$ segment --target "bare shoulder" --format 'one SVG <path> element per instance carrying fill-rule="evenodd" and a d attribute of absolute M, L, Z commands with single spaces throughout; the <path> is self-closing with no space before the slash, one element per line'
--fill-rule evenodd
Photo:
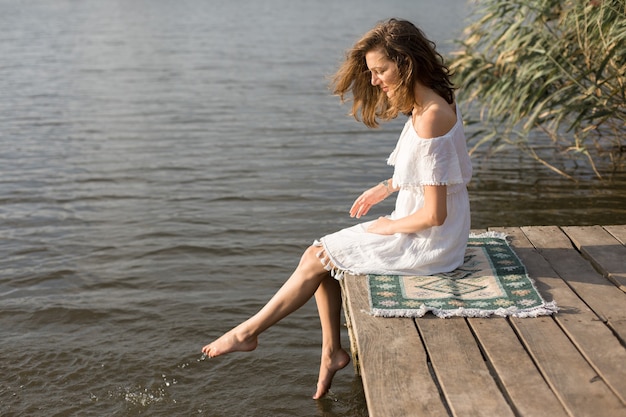
<path fill-rule="evenodd" d="M 446 134 L 456 125 L 457 117 L 454 104 L 450 105 L 444 101 L 443 103 L 433 103 L 425 109 L 423 113 L 414 119 L 414 127 L 418 135 L 422 138 L 434 138 L 442 136 Z"/>

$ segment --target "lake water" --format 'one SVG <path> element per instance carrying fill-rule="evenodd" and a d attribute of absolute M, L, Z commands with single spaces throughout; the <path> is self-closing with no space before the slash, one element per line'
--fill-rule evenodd
<path fill-rule="evenodd" d="M 468 9 L 464 0 L 342 1 L 254 0 L 158 0 L 0 1 L 0 415 L 11 416 L 367 416 L 361 383 L 349 366 L 335 377 L 331 395 L 320 401 L 311 400 L 317 377 L 320 335 L 314 301 L 263 334 L 257 352 L 201 361 L 200 347 L 257 311 L 289 275 L 304 248 L 317 237 L 355 223 L 346 215 L 354 197 L 392 173 L 384 161 L 396 143 L 403 120 L 394 121 L 372 132 L 344 115 L 349 110 L 328 93 L 327 81 L 348 47 L 378 20 L 396 15 L 418 23 L 446 54 L 454 48 L 448 41 L 460 35 Z M 617 171 L 607 181 L 574 183 L 557 176 L 512 150 L 488 160 L 479 152 L 474 158 L 475 178 L 470 187 L 474 227 L 541 224 L 605 224 L 626 222 L 626 174 Z M 375 210 L 372 216 L 390 211 L 391 200 Z"/>

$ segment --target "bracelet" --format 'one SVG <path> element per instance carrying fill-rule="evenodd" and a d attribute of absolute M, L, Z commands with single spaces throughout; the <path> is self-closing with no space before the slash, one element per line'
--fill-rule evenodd
<path fill-rule="evenodd" d="M 388 195 L 389 195 L 393 192 L 389 190 L 389 182 L 388 180 L 384 180 L 379 184 L 381 184 L 385 187 L 387 194 Z"/>

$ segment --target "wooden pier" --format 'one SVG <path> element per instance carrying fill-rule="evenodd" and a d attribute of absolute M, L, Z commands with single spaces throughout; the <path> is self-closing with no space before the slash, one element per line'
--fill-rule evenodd
<path fill-rule="evenodd" d="M 558 315 L 535 318 L 464 318 L 442 319 L 429 314 L 419 319 L 373 317 L 367 313 L 369 306 L 365 276 L 356 276 L 343 279 L 344 307 L 356 371 L 361 375 L 370 417 L 400 417 L 477 416 L 496 417 L 557 416 L 626 417 L 626 225 L 614 226 L 561 227 L 549 226 L 489 229 L 506 233 L 513 248 L 526 267 L 543 297 L 548 301 L 555 300 L 559 308 Z"/>

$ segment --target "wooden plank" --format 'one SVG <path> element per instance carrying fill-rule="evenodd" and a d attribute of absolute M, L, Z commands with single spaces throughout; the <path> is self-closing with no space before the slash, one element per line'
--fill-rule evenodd
<path fill-rule="evenodd" d="M 429 370 L 426 352 L 412 320 L 405 318 L 382 318 L 368 315 L 369 301 L 365 276 L 349 276 L 344 279 L 344 289 L 351 323 L 356 340 L 361 375 L 370 417 L 441 416 L 449 416 L 442 398 Z"/>
<path fill-rule="evenodd" d="M 626 225 L 613 225 L 609 226 L 604 226 L 602 227 L 606 230 L 618 240 L 622 245 L 626 245 Z"/>
<path fill-rule="evenodd" d="M 584 227 L 576 226 L 571 226 L 562 228 L 576 246 L 594 265 L 603 274 L 623 291 L 626 291 L 626 246 L 623 246 L 619 241 L 600 226 L 588 226 Z"/>
<path fill-rule="evenodd" d="M 626 412 L 625 406 L 586 359 L 559 326 L 553 317 L 543 317 L 532 319 L 511 318 L 511 322 L 548 383 L 566 409 L 574 416 L 597 416 L 600 410 L 603 417 L 623 417 Z M 582 303 L 571 290 L 567 293 L 568 288 L 553 270 L 548 263 L 534 248 L 530 242 L 519 228 L 495 229 L 507 233 L 510 237 L 516 252 L 525 265 L 530 275 L 544 291 L 542 295 L 556 296 L 562 310 L 557 315 L 561 321 L 567 320 L 574 321 L 585 318 L 585 314 L 592 313 L 589 309 L 584 314 L 580 307 Z"/>
<path fill-rule="evenodd" d="M 497 416 L 501 417 L 515 416 L 491 375 L 476 344 L 475 340 L 465 320 L 461 318 L 441 319 L 430 315 L 415 320 L 431 360 L 434 371 L 452 412 L 454 416 L 483 416 L 488 417 Z"/>
<path fill-rule="evenodd" d="M 587 363 L 582 360 L 579 353 L 564 334 L 556 326 L 552 319 L 544 317 L 531 320 L 519 319 L 513 319 L 514 324 L 549 383 L 570 413 L 574 416 L 584 416 L 595 417 L 600 415 L 604 417 L 623 417 L 626 411 L 624 407 Z"/>
<path fill-rule="evenodd" d="M 522 230 L 545 259 L 550 263 L 552 267 L 578 295 L 618 336 L 625 345 L 626 343 L 626 294 L 609 282 L 586 260 L 580 254 L 573 246 L 569 238 L 556 226 L 539 226 L 537 227 L 523 227 Z"/>
<path fill-rule="evenodd" d="M 602 309 L 601 302 L 616 310 L 614 312 L 604 310 L 609 318 L 614 314 L 623 321 L 626 314 L 626 295 L 601 277 L 571 246 L 570 240 L 555 227 L 521 228 L 533 245 L 539 248 L 541 255 L 551 264 L 551 268 L 569 283 L 569 288 L 565 282 L 554 281 L 552 290 L 554 297 L 576 311 L 575 318 L 559 314 L 554 317 L 574 344 L 596 371 L 619 398 L 626 406 L 626 350 L 611 329 L 607 327 L 589 307 Z M 578 288 L 578 292 L 572 292 L 572 288 Z M 585 302 L 579 298 L 582 293 Z"/>
<path fill-rule="evenodd" d="M 352 358 L 352 364 L 356 375 L 360 375 L 360 366 L 358 353 L 358 349 L 356 343 L 356 335 L 354 327 L 352 323 L 352 317 L 350 303 L 346 295 L 349 290 L 346 287 L 346 279 L 340 280 L 340 284 L 342 291 L 342 305 L 346 322 L 346 327 L 348 331 L 350 343 L 350 351 Z M 352 279 L 356 279 L 352 276 L 348 276 Z"/>
<path fill-rule="evenodd" d="M 493 317 L 489 318 L 476 318 L 468 319 L 473 331 L 480 343 L 485 356 L 496 373 L 509 400 L 518 415 L 526 417 L 568 417 L 567 413 L 548 385 L 522 345 L 507 319 L 503 318 Z"/>

